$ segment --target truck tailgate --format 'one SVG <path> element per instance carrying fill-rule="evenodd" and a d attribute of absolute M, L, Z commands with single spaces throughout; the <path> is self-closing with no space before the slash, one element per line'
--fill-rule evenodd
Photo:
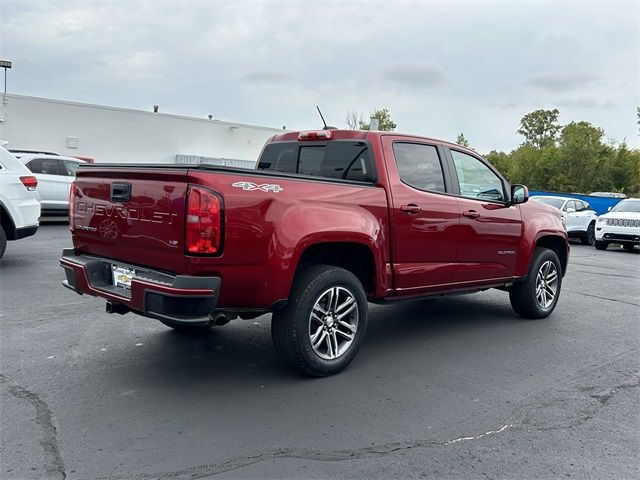
<path fill-rule="evenodd" d="M 140 264 L 144 258 L 144 265 L 173 273 L 182 273 L 185 268 L 184 252 L 185 232 L 185 201 L 187 185 L 187 169 L 183 167 L 92 167 L 78 169 L 70 214 L 70 227 L 75 237 L 76 251 L 114 259 L 132 264 Z"/>

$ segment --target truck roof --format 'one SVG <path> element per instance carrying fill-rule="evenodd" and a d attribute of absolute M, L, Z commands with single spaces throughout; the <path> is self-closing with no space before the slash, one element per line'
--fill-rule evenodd
<path fill-rule="evenodd" d="M 332 139 L 343 140 L 354 139 L 379 138 L 386 135 L 390 135 L 403 137 L 409 140 L 413 139 L 415 140 L 426 141 L 445 145 L 476 154 L 479 154 L 473 150 L 449 141 L 413 134 L 408 134 L 396 132 L 380 131 L 354 130 L 332 129 L 324 131 L 331 131 Z M 300 133 L 307 132 L 318 132 L 324 130 L 302 130 L 300 131 L 291 131 L 277 134 L 270 138 L 267 143 L 287 141 L 298 141 Z"/>

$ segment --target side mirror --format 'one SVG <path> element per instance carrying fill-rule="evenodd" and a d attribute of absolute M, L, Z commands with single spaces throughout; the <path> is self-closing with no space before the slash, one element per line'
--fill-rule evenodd
<path fill-rule="evenodd" d="M 511 204 L 519 204 L 527 202 L 529 198 L 529 194 L 528 189 L 525 185 L 516 184 L 511 186 Z"/>

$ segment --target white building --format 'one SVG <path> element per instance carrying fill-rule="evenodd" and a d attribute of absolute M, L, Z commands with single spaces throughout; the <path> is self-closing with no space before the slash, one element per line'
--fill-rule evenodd
<path fill-rule="evenodd" d="M 0 105 L 0 140 L 9 142 L 5 148 L 12 149 L 50 151 L 63 155 L 92 157 L 98 162 L 171 163 L 193 163 L 199 157 L 207 157 L 240 160 L 223 162 L 231 165 L 242 166 L 253 165 L 266 139 L 283 130 L 272 128 L 176 115 L 94 105 L 11 94 L 7 94 L 6 105 Z"/>

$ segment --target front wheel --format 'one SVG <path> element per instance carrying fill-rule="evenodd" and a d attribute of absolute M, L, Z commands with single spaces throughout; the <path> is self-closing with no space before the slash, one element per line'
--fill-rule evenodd
<path fill-rule="evenodd" d="M 286 308 L 273 314 L 271 328 L 274 345 L 279 354 L 291 368 L 307 375 L 319 377 L 335 374 L 344 369 L 356 356 L 366 331 L 367 321 L 367 302 L 365 293 L 361 283 L 355 275 L 344 269 L 332 266 L 319 265 L 307 268 L 297 275 L 290 297 Z"/>
<path fill-rule="evenodd" d="M 608 246 L 608 243 L 603 241 L 597 241 L 596 239 L 595 244 L 595 248 L 598 250 L 606 250 Z"/>
<path fill-rule="evenodd" d="M 509 292 L 511 305 L 515 312 L 525 318 L 537 319 L 544 318 L 551 314 L 557 303 L 560 293 L 562 280 L 561 265 L 557 255 L 553 250 L 542 248 L 536 248 L 526 280 L 512 286 Z"/>
<path fill-rule="evenodd" d="M 591 223 L 588 227 L 587 231 L 585 233 L 581 235 L 580 239 L 582 244 L 585 245 L 593 245 L 595 240 L 595 223 Z"/>

